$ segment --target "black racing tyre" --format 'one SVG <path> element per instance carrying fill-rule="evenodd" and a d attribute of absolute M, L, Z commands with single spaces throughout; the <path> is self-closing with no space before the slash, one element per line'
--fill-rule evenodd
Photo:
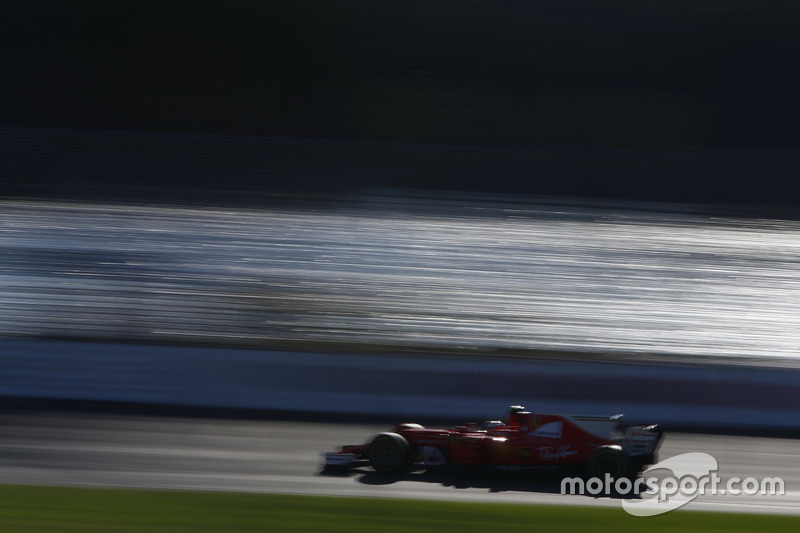
<path fill-rule="evenodd" d="M 593 477 L 604 480 L 606 473 L 610 475 L 612 479 L 619 479 L 627 476 L 629 472 L 629 467 L 627 459 L 620 450 L 608 447 L 599 449 L 592 454 L 587 464 L 587 471 L 588 477 Z"/>
<path fill-rule="evenodd" d="M 408 466 L 410 458 L 410 446 L 404 437 L 395 433 L 382 433 L 375 437 L 371 443 L 368 450 L 368 458 L 371 465 L 377 472 L 386 474 L 398 472 Z"/>

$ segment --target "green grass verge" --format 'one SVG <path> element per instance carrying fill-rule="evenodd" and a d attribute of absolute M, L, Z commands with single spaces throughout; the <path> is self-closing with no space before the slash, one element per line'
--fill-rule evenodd
<path fill-rule="evenodd" d="M 784 531 L 798 530 L 800 518 L 791 516 L 729 514 L 679 511 L 648 518 L 636 518 L 628 515 L 620 508 L 598 508 L 512 504 L 472 503 L 256 494 L 13 486 L 0 486 L 0 529 L 3 533 L 68 531 L 85 533 L 100 532 L 224 532 L 265 531 L 279 533 L 304 532 L 430 532 L 457 531 L 461 533 L 496 531 L 508 532 L 575 531 L 585 532 L 610 531 L 621 533 L 701 531 L 705 532 Z"/>

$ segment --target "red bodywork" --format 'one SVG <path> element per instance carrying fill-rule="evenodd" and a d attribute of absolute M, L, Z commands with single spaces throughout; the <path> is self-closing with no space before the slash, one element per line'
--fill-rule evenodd
<path fill-rule="evenodd" d="M 476 425 L 443 430 L 431 429 L 405 428 L 400 424 L 396 431 L 405 438 L 412 447 L 433 447 L 441 451 L 449 463 L 461 464 L 516 465 L 541 465 L 578 463 L 586 461 L 596 448 L 603 445 L 616 445 L 615 441 L 592 435 L 573 424 L 564 421 L 562 417 L 551 415 L 539 415 L 532 417 L 532 426 L 503 425 L 488 429 L 482 429 Z M 561 436 L 546 436 L 536 433 L 535 428 L 554 422 L 562 422 Z"/>
<path fill-rule="evenodd" d="M 492 421 L 446 429 L 428 429 L 417 424 L 399 423 L 389 436 L 399 442 L 405 439 L 412 462 L 426 466 L 459 465 L 516 466 L 522 467 L 547 466 L 565 466 L 588 463 L 600 449 L 610 449 L 622 456 L 629 465 L 638 467 L 655 462 L 655 452 L 660 442 L 662 432 L 655 426 L 628 428 L 624 435 L 617 432 L 620 417 L 588 417 L 535 414 L 514 410 L 506 422 Z M 370 448 L 376 441 L 370 443 L 343 447 L 341 451 L 326 454 L 326 464 L 330 466 L 344 466 L 361 460 L 374 461 L 370 456 Z"/>

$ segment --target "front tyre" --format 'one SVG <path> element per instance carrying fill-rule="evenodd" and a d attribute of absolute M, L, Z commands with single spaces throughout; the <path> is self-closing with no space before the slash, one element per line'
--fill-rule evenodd
<path fill-rule="evenodd" d="M 386 474 L 398 472 L 408 466 L 411 454 L 410 446 L 404 437 L 395 433 L 382 433 L 374 438 L 368 449 L 368 458 L 371 465 L 377 472 Z"/>

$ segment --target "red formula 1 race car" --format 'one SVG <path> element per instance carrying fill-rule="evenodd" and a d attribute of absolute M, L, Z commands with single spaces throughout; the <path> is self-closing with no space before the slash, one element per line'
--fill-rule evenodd
<path fill-rule="evenodd" d="M 398 423 L 394 432 L 381 433 L 365 444 L 345 446 L 339 451 L 324 454 L 326 468 L 348 468 L 369 464 L 379 473 L 394 473 L 413 466 L 427 468 L 454 466 L 494 467 L 500 469 L 520 469 L 548 467 L 565 467 L 573 470 L 580 469 L 586 475 L 603 479 L 607 473 L 613 478 L 635 476 L 644 466 L 657 462 L 656 453 L 662 438 L 662 431 L 657 425 L 629 427 L 622 431 L 618 430 L 622 415 L 607 417 L 546 415 L 529 413 L 520 406 L 511 406 L 508 421 L 494 420 L 447 429 L 432 429 L 411 423 Z"/>

